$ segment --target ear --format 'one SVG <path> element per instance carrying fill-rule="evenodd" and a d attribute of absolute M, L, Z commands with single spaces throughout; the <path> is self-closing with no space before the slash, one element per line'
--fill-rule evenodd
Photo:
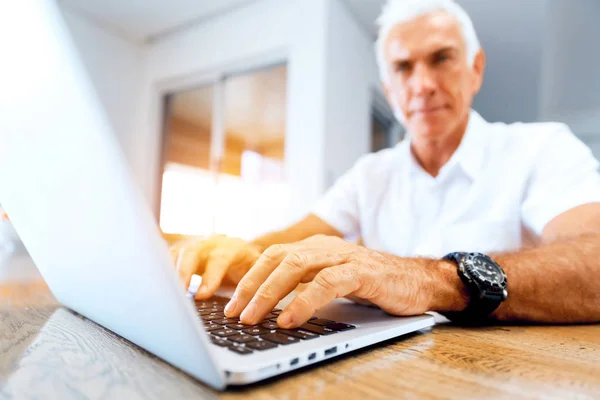
<path fill-rule="evenodd" d="M 381 81 L 381 84 L 385 95 L 389 105 L 393 108 L 393 105 L 390 96 L 390 91 L 389 84 L 383 81 Z"/>
<path fill-rule="evenodd" d="M 473 66 L 473 93 L 474 95 L 478 93 L 482 87 L 483 81 L 484 72 L 486 64 L 486 56 L 484 51 L 481 48 L 476 55 Z"/>
<path fill-rule="evenodd" d="M 385 95 L 389 102 L 389 89 L 387 84 L 383 81 L 381 81 L 381 84 Z"/>

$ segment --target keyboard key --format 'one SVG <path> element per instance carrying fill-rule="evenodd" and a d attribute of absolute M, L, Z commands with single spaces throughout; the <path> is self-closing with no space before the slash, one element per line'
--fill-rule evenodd
<path fill-rule="evenodd" d="M 214 307 L 210 308 L 200 308 L 199 310 L 200 312 L 204 312 L 217 313 L 223 311 L 223 307 Z"/>
<path fill-rule="evenodd" d="M 224 328 L 226 329 L 218 330 L 211 332 L 211 335 L 215 335 L 221 337 L 226 337 L 238 334 L 239 332 L 235 330 Z"/>
<path fill-rule="evenodd" d="M 261 325 L 262 327 L 266 329 L 273 330 L 277 329 L 278 327 L 277 323 L 273 321 L 269 321 Z"/>
<path fill-rule="evenodd" d="M 308 340 L 313 339 L 319 337 L 319 335 L 315 333 L 307 331 L 300 330 L 296 330 L 278 329 L 278 332 L 284 333 L 284 334 L 298 338 L 305 340 Z"/>
<path fill-rule="evenodd" d="M 242 323 L 236 323 L 234 324 L 227 324 L 226 326 L 231 329 L 241 330 L 243 329 L 247 329 L 251 327 L 251 326 L 240 324 Z"/>
<path fill-rule="evenodd" d="M 309 320 L 309 323 L 321 326 L 326 326 L 326 325 L 335 323 L 335 321 L 325 319 L 315 318 L 317 319 L 313 319 Z"/>
<path fill-rule="evenodd" d="M 211 322 L 221 325 L 232 324 L 238 322 L 238 320 L 237 319 L 229 318 L 225 318 L 221 319 L 214 320 Z"/>
<path fill-rule="evenodd" d="M 343 323 L 335 323 L 333 324 L 329 324 L 326 326 L 329 330 L 330 329 L 337 331 L 343 331 L 352 329 L 356 328 L 355 326 Z"/>
<path fill-rule="evenodd" d="M 214 312 L 208 311 L 204 311 L 200 310 L 198 313 L 200 316 L 215 315 L 221 316 L 221 318 L 225 318 L 225 316 L 221 313 Z"/>
<path fill-rule="evenodd" d="M 209 304 L 201 303 L 197 303 L 196 306 L 199 310 L 206 310 L 219 307 L 219 305 L 215 304 Z"/>
<path fill-rule="evenodd" d="M 276 322 L 278 317 L 278 314 L 277 316 L 267 319 L 272 322 Z M 317 319 L 317 317 L 312 317 L 308 320 L 311 321 Z"/>
<path fill-rule="evenodd" d="M 280 309 L 273 309 L 271 312 L 273 314 L 278 315 L 283 311 Z"/>
<path fill-rule="evenodd" d="M 277 318 L 278 316 L 279 315 L 272 312 L 268 314 L 264 317 L 265 320 L 269 320 L 273 318 Z"/>
<path fill-rule="evenodd" d="M 212 337 L 214 338 L 211 338 L 212 343 L 218 346 L 224 347 L 228 347 L 233 344 L 225 339 L 223 339 Z"/>
<path fill-rule="evenodd" d="M 208 314 L 210 315 L 201 316 L 202 320 L 207 321 L 211 321 L 218 320 L 223 318 L 222 316 L 213 314 Z"/>
<path fill-rule="evenodd" d="M 254 325 L 246 325 L 241 323 L 241 321 L 239 321 L 236 323 L 244 326 L 244 329 L 259 328 L 260 328 L 263 323 L 267 322 L 269 321 L 262 321 L 258 324 Z"/>
<path fill-rule="evenodd" d="M 271 349 L 277 347 L 277 344 L 264 340 L 262 341 L 255 341 L 247 343 L 246 346 L 252 349 L 259 350 L 266 350 Z"/>
<path fill-rule="evenodd" d="M 261 338 L 275 343 L 285 345 L 299 342 L 299 339 L 295 338 L 296 337 L 289 336 L 279 332 L 274 332 L 276 333 L 270 333 L 263 335 L 261 335 Z"/>
<path fill-rule="evenodd" d="M 230 336 L 228 338 L 229 341 L 237 343 L 245 343 L 250 342 L 256 340 L 256 338 L 251 335 L 242 334 L 238 335 Z"/>
<path fill-rule="evenodd" d="M 207 332 L 211 332 L 225 328 L 223 326 L 216 324 L 207 324 L 206 326 L 205 324 L 205 329 Z"/>
<path fill-rule="evenodd" d="M 212 301 L 214 304 L 225 305 L 230 301 L 230 298 L 223 297 L 219 296 L 212 296 L 212 297 L 208 299 L 208 301 Z"/>
<path fill-rule="evenodd" d="M 214 296 L 210 298 L 205 300 L 199 300 L 195 301 L 196 305 L 200 307 L 208 307 L 216 305 L 224 305 L 230 300 L 227 298 L 222 297 L 218 296 Z"/>
<path fill-rule="evenodd" d="M 237 346 L 230 346 L 229 349 L 230 350 L 236 353 L 243 355 L 252 354 L 253 352 L 253 351 L 245 347 Z"/>
<path fill-rule="evenodd" d="M 243 332 L 250 335 L 260 335 L 265 334 L 270 332 L 270 331 L 264 328 L 260 327 L 255 327 L 257 328 L 252 328 L 246 329 L 241 332 Z"/>
<path fill-rule="evenodd" d="M 305 323 L 305 324 L 299 327 L 299 329 L 315 333 L 322 335 L 327 335 L 332 334 L 338 332 L 336 331 L 328 328 L 328 327 L 316 325 L 309 323 Z"/>
<path fill-rule="evenodd" d="M 200 308 L 210 308 L 214 307 L 218 305 L 218 303 L 210 301 L 198 301 L 197 303 L 196 301 L 196 306 Z"/>

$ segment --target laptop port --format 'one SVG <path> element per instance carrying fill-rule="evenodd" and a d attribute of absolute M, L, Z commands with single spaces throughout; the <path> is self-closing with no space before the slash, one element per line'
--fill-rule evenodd
<path fill-rule="evenodd" d="M 299 358 L 295 358 L 291 360 L 290 365 L 290 366 L 294 366 L 298 364 L 299 362 Z"/>
<path fill-rule="evenodd" d="M 310 361 L 315 359 L 316 357 L 316 353 L 311 353 L 310 355 L 309 353 L 308 360 Z"/>
<path fill-rule="evenodd" d="M 337 350 L 337 346 L 325 350 L 324 354 L 326 357 L 331 355 L 335 354 Z"/>

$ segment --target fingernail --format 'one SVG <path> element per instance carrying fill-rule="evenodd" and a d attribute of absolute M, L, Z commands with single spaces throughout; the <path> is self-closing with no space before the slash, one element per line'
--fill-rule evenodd
<path fill-rule="evenodd" d="M 245 309 L 242 313 L 240 317 L 240 319 L 242 319 L 248 322 L 251 322 L 254 316 L 256 310 L 256 306 L 255 302 L 251 302 Z"/>
<path fill-rule="evenodd" d="M 228 314 L 234 311 L 236 307 L 237 303 L 237 300 L 235 296 L 228 302 L 228 303 L 225 308 L 225 313 Z"/>
<path fill-rule="evenodd" d="M 279 325 L 284 327 L 290 325 L 292 322 L 292 316 L 290 312 L 283 312 L 279 317 L 277 321 Z"/>

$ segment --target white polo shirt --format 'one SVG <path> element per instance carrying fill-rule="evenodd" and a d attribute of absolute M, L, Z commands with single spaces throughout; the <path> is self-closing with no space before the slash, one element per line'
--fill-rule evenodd
<path fill-rule="evenodd" d="M 560 214 L 574 207 L 591 202 L 600 202 L 600 178 L 597 161 L 588 147 L 575 137 L 566 125 L 557 123 L 487 123 L 476 111 L 472 111 L 464 138 L 457 150 L 435 178 L 426 173 L 416 161 L 411 153 L 409 140 L 402 141 L 396 147 L 364 156 L 357 161 L 351 170 L 341 177 L 316 205 L 313 212 L 347 237 L 360 235 L 367 247 L 401 256 L 423 256 L 440 257 L 452 251 L 498 252 L 517 249 L 522 245 L 524 232 L 539 236 L 547 223 Z"/>

